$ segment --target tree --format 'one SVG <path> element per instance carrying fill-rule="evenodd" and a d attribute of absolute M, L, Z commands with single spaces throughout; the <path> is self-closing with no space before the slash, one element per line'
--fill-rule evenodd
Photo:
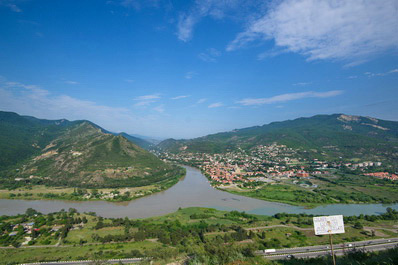
<path fill-rule="evenodd" d="M 25 214 L 29 216 L 33 216 L 34 215 L 39 213 L 34 209 L 30 208 L 28 208 L 25 213 Z"/>
<path fill-rule="evenodd" d="M 356 222 L 353 227 L 353 228 L 358 229 L 363 229 L 363 225 L 359 222 Z"/>

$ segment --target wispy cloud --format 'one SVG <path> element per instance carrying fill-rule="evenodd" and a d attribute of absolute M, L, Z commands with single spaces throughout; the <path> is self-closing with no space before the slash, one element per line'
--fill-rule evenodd
<path fill-rule="evenodd" d="M 207 98 L 202 98 L 198 100 L 196 104 L 201 104 L 207 101 Z"/>
<path fill-rule="evenodd" d="M 196 24 L 199 19 L 199 17 L 192 15 L 188 15 L 184 14 L 180 16 L 178 24 L 178 30 L 177 35 L 180 40 L 185 42 L 189 41 L 192 37 L 192 33 L 194 25 Z"/>
<path fill-rule="evenodd" d="M 369 77 L 382 76 L 390 75 L 391 74 L 398 73 L 398 69 L 393 69 L 387 72 L 381 73 L 379 73 L 365 72 L 364 74 Z"/>
<path fill-rule="evenodd" d="M 307 98 L 327 98 L 337 96 L 342 94 L 344 92 L 341 90 L 331 90 L 333 91 L 321 92 L 315 92 L 311 91 L 295 93 L 291 93 L 283 94 L 267 98 L 246 98 L 241 100 L 236 103 L 238 103 L 245 106 L 258 105 L 271 104 L 276 103 L 280 103 L 295 100 Z"/>
<path fill-rule="evenodd" d="M 157 112 L 162 113 L 165 111 L 164 105 L 162 105 L 164 104 L 160 105 L 156 107 L 153 108 L 153 110 Z"/>
<path fill-rule="evenodd" d="M 149 100 L 160 99 L 160 94 L 149 94 L 151 95 L 146 95 L 137 97 L 133 100 L 143 101 L 141 100 Z"/>
<path fill-rule="evenodd" d="M 219 102 L 211 104 L 207 107 L 210 108 L 216 108 L 224 106 L 225 105 L 221 102 Z"/>
<path fill-rule="evenodd" d="M 288 50 L 279 48 L 273 48 L 273 49 L 263 52 L 259 54 L 258 53 L 257 59 L 259 60 L 263 60 L 268 58 L 272 58 L 284 53 L 288 52 Z"/>
<path fill-rule="evenodd" d="M 18 13 L 22 12 L 22 9 L 16 5 L 16 1 L 14 0 L 0 0 L 0 6 L 3 6 L 7 7 L 11 10 Z"/>
<path fill-rule="evenodd" d="M 198 55 L 199 59 L 200 59 L 205 62 L 216 62 L 218 57 L 221 55 L 221 52 L 214 48 L 210 48 L 203 52 Z"/>
<path fill-rule="evenodd" d="M 120 0 L 120 5 L 127 8 L 132 8 L 138 11 L 146 7 L 159 7 L 160 1 L 161 0 L 143 0 L 145 1 L 139 0 L 122 0 L 121 2 Z"/>
<path fill-rule="evenodd" d="M 135 82 L 135 80 L 133 79 L 125 79 L 126 82 L 131 83 Z"/>
<path fill-rule="evenodd" d="M 41 89 L 38 86 L 34 85 L 26 85 L 22 83 L 19 82 L 7 81 L 6 80 L 3 76 L 0 80 L 1 83 L 2 81 L 2 86 L 4 86 L 8 88 L 23 88 L 29 90 Z"/>
<path fill-rule="evenodd" d="M 229 16 L 235 19 L 239 17 L 244 17 L 243 14 L 248 12 L 248 10 L 254 6 L 260 6 L 264 4 L 260 2 L 253 0 L 229 0 L 225 1 L 215 0 L 204 0 L 200 1 L 194 1 L 194 4 L 189 11 L 182 13 L 179 17 L 177 28 L 177 37 L 182 41 L 186 42 L 191 40 L 193 33 L 195 25 L 201 21 L 205 17 L 210 17 L 219 20 Z"/>
<path fill-rule="evenodd" d="M 122 129 L 123 125 L 130 124 L 136 124 L 139 122 L 138 118 L 127 109 L 118 107 L 110 107 L 105 105 L 101 105 L 91 101 L 83 100 L 66 95 L 53 95 L 50 91 L 34 85 L 28 85 L 17 82 L 4 82 L 0 81 L 0 109 L 15 112 L 26 115 L 32 115 L 40 118 L 55 119 L 66 118 L 72 120 L 79 120 L 86 119 L 97 123 L 109 129 Z"/>
<path fill-rule="evenodd" d="M 68 80 L 70 81 L 65 81 L 66 84 L 75 85 L 79 84 L 79 82 L 73 81 L 72 81 Z"/>
<path fill-rule="evenodd" d="M 312 84 L 312 82 L 297 82 L 299 83 L 295 83 L 292 85 L 297 86 L 306 86 Z"/>
<path fill-rule="evenodd" d="M 190 97 L 189 95 L 183 95 L 179 96 L 173 97 L 170 99 L 174 100 L 177 100 L 185 98 Z"/>
<path fill-rule="evenodd" d="M 282 0 L 273 2 L 268 10 L 260 17 L 249 22 L 246 30 L 242 32 L 228 45 L 227 50 L 232 51 L 246 46 L 250 43 L 274 40 L 276 46 L 286 51 L 302 54 L 310 60 L 325 59 L 353 61 L 357 64 L 367 59 L 369 55 L 380 53 L 390 49 L 396 49 L 398 44 L 398 35 L 395 31 L 398 27 L 397 10 L 397 0 L 374 1 L 360 0 L 341 1 L 327 0 L 323 1 L 313 0 Z"/>
<path fill-rule="evenodd" d="M 189 71 L 191 72 L 187 72 L 185 75 L 186 80 L 187 79 L 192 79 L 196 74 L 197 76 L 197 72 L 193 71 Z"/>
<path fill-rule="evenodd" d="M 137 107 L 147 106 L 155 102 L 161 98 L 160 94 L 151 94 L 149 95 L 139 96 L 135 98 L 133 100 L 138 102 L 133 105 Z"/>

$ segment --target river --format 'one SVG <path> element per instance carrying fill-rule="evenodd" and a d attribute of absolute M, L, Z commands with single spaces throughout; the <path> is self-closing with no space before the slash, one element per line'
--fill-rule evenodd
<path fill-rule="evenodd" d="M 117 203 L 102 201 L 86 201 L 82 202 L 49 200 L 14 200 L 0 199 L 0 215 L 13 215 L 24 212 L 28 208 L 32 208 L 44 213 L 56 212 L 62 209 L 76 208 L 80 212 L 95 212 L 99 215 L 105 217 L 118 217 L 143 218 L 162 215 L 176 211 L 179 207 L 183 208 L 192 206 L 215 208 L 221 210 L 232 210 L 245 211 L 249 213 L 264 215 L 272 215 L 279 212 L 294 213 L 304 213 L 322 215 L 342 214 L 344 215 L 377 214 L 383 213 L 388 206 L 398 210 L 398 204 L 389 205 L 375 204 L 338 204 L 321 206 L 311 209 L 279 203 L 265 201 L 232 194 L 222 191 L 213 188 L 203 174 L 198 170 L 194 168 L 184 166 L 187 170 L 187 175 L 175 185 L 168 190 L 128 202 Z"/>

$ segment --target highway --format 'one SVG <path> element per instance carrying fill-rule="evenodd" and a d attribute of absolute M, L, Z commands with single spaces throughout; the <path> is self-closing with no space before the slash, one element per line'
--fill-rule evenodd
<path fill-rule="evenodd" d="M 319 245 L 317 246 L 311 246 L 294 248 L 284 249 L 276 249 L 269 252 L 259 251 L 255 254 L 261 255 L 270 259 L 287 259 L 293 256 L 297 258 L 305 258 L 316 257 L 330 254 L 330 245 Z M 377 239 L 364 241 L 352 242 L 348 242 L 343 244 L 339 244 L 333 245 L 336 255 L 343 255 L 347 251 L 354 249 L 361 249 L 367 251 L 375 251 L 384 250 L 396 247 L 398 247 L 398 238 L 390 238 L 388 239 Z"/>
<path fill-rule="evenodd" d="M 276 249 L 271 252 L 266 253 L 263 251 L 257 251 L 256 254 L 260 255 L 272 260 L 283 259 L 289 259 L 293 257 L 298 258 L 312 258 L 321 256 L 330 255 L 330 245 L 319 245 L 317 246 L 312 246 L 282 249 Z M 338 244 L 334 245 L 335 255 L 339 256 L 352 249 L 359 249 L 367 251 L 376 251 L 385 250 L 398 247 L 398 238 L 390 238 L 386 239 L 377 239 L 364 241 L 350 242 L 342 244 Z M 105 264 L 128 264 L 141 262 L 143 258 L 131 258 L 129 259 L 117 259 L 96 261 L 92 260 L 68 261 L 41 262 L 35 263 L 27 263 L 22 265 L 76 265 Z"/>

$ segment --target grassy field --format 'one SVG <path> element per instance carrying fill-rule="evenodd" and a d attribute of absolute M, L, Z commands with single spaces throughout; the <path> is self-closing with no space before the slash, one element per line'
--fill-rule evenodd
<path fill-rule="evenodd" d="M 47 199 L 70 200 L 101 200 L 101 198 L 92 198 L 84 197 L 83 195 L 79 196 L 73 196 L 73 192 L 77 189 L 73 188 L 61 187 L 49 187 L 41 185 L 37 185 L 32 187 L 22 187 L 12 190 L 0 190 L 0 199 L 13 199 L 36 200 Z M 149 186 L 135 187 L 123 188 L 109 189 L 111 188 L 103 189 L 96 189 L 97 193 L 109 194 L 113 191 L 117 191 L 121 194 L 125 194 L 128 191 L 131 195 L 130 199 L 138 198 L 144 195 L 152 194 L 154 190 L 160 190 L 161 187 L 156 185 L 147 185 Z M 87 194 L 91 193 L 93 190 L 87 189 Z M 51 197 L 45 196 L 45 194 L 54 194 Z M 110 198 L 106 200 L 113 201 L 117 201 Z"/>
<path fill-rule="evenodd" d="M 293 205 L 312 207 L 328 204 L 343 203 L 394 203 L 398 202 L 398 182 L 377 179 L 373 177 L 365 176 L 361 175 L 343 174 L 336 173 L 320 177 L 312 177 L 304 181 L 311 183 L 312 185 L 305 187 L 300 186 L 300 179 L 289 179 L 281 180 L 276 183 L 270 184 L 264 184 L 254 188 L 246 187 L 226 186 L 222 187 L 222 190 L 241 195 L 269 201 L 281 202 Z M 298 180 L 298 184 L 293 182 Z"/>
<path fill-rule="evenodd" d="M 126 244 L 121 243 L 119 244 L 104 244 L 80 246 L 80 245 L 75 246 L 57 247 L 33 248 L 5 249 L 0 249 L 1 264 L 22 263 L 27 262 L 49 261 L 70 260 L 93 259 L 105 259 L 124 258 L 131 255 L 133 258 L 135 251 L 132 255 L 133 250 L 142 252 L 155 250 L 166 249 L 162 244 L 154 242 L 145 241 L 143 242 L 133 242 Z"/>
<path fill-rule="evenodd" d="M 229 212 L 206 208 L 193 207 L 182 209 L 167 215 L 139 220 L 132 220 L 119 218 L 113 219 L 102 218 L 94 215 L 80 214 L 73 211 L 55 213 L 51 215 L 42 215 L 33 213 L 11 217 L 1 217 L 0 227 L 3 231 L 0 239 L 3 246 L 0 250 L 0 263 L 8 264 L 41 261 L 124 258 L 147 256 L 153 257 L 156 264 L 163 264 L 178 259 L 183 259 L 189 256 L 203 264 L 230 264 L 223 261 L 241 260 L 253 264 L 272 264 L 251 256 L 252 251 L 270 248 L 285 248 L 323 244 L 328 244 L 328 236 L 314 236 L 312 217 L 304 214 L 278 214 L 274 216 L 251 215 L 234 211 Z M 334 235 L 334 242 L 338 243 L 389 237 L 398 237 L 398 212 L 392 210 L 379 216 L 348 217 L 345 221 L 346 234 Z M 13 239 L 7 239 L 6 234 L 12 231 L 7 228 L 11 224 L 18 224 L 31 221 L 35 222 L 37 227 L 43 231 L 35 238 L 35 243 L 31 246 L 21 246 L 17 248 L 7 247 L 12 240 L 22 242 L 25 236 L 22 231 Z M 63 233 L 47 232 L 55 225 L 62 226 L 71 225 L 63 238 Z M 60 246 L 54 246 L 59 240 Z"/>

